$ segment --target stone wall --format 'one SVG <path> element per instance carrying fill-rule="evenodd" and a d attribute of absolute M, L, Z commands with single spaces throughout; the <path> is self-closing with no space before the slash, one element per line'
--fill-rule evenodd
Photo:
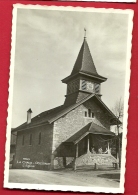
<path fill-rule="evenodd" d="M 50 165 L 51 161 L 52 146 L 53 136 L 53 125 L 42 125 L 44 126 L 40 126 L 24 130 L 18 132 L 17 135 L 17 141 L 15 157 L 13 164 L 13 168 L 18 168 L 41 169 L 48 169 Z M 29 138 L 31 133 L 32 135 L 32 143 L 33 144 L 29 145 Z M 41 142 L 39 145 L 39 134 L 41 131 Z M 24 143 L 23 145 L 22 141 L 24 135 Z"/>
<path fill-rule="evenodd" d="M 110 122 L 111 116 L 108 115 L 110 114 L 106 113 L 108 112 L 102 109 L 101 108 L 95 101 L 88 101 L 84 103 L 84 105 L 87 109 L 91 109 L 92 112 L 94 112 L 95 117 L 94 121 L 95 119 L 95 123 L 96 123 L 100 122 L 101 124 L 102 125 L 108 129 L 110 130 Z M 89 118 L 85 119 L 89 121 Z"/>
<path fill-rule="evenodd" d="M 83 127 L 87 124 L 93 121 L 94 121 L 102 126 L 104 126 L 108 129 L 110 129 L 110 118 L 101 108 L 97 103 L 92 100 L 94 99 L 90 100 L 79 106 L 78 107 L 67 114 L 65 115 L 61 118 L 54 122 L 53 139 L 53 144 L 52 151 L 55 157 L 56 156 L 57 158 L 58 149 L 62 143 L 63 142 L 64 142 L 73 135 L 77 132 Z M 85 117 L 85 111 L 88 111 L 89 108 L 94 112 L 95 116 L 94 118 Z M 57 160 L 56 161 L 57 163 Z"/>
<path fill-rule="evenodd" d="M 107 165 L 112 166 L 114 162 L 115 164 L 117 161 L 112 155 L 108 154 L 93 154 L 89 152 L 90 153 L 85 154 L 80 157 L 76 159 L 76 166 L 80 166 L 91 165 L 95 165 L 95 163 L 98 165 Z"/>
<path fill-rule="evenodd" d="M 80 106 L 70 112 L 61 118 L 54 122 L 53 141 L 53 153 L 61 143 L 65 141 L 71 136 L 81 129 L 84 125 L 85 126 L 84 114 L 84 110 L 87 109 L 82 105 L 80 105 Z"/>

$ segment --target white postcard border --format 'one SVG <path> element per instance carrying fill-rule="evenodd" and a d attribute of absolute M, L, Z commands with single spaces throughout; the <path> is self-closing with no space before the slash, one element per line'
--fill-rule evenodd
<path fill-rule="evenodd" d="M 125 171 L 126 159 L 127 131 L 128 108 L 129 93 L 130 81 L 130 74 L 131 72 L 130 67 L 131 55 L 132 39 L 133 17 L 133 10 L 127 9 L 125 10 L 109 8 L 110 9 L 100 8 L 89 8 L 75 7 L 67 6 L 69 7 L 61 6 L 51 6 L 31 5 L 15 4 L 14 7 L 13 11 L 12 28 L 11 51 L 11 57 L 10 74 L 9 85 L 8 112 L 7 122 L 6 145 L 5 158 L 6 158 L 5 162 L 4 181 L 4 188 L 17 189 L 34 189 L 38 190 L 57 191 L 63 191 L 84 192 L 96 192 L 117 193 L 124 193 Z M 128 29 L 127 50 L 126 70 L 125 87 L 125 93 L 124 112 L 123 127 L 124 131 L 123 134 L 123 138 L 122 149 L 123 147 L 121 166 L 121 174 L 120 187 L 118 188 L 89 187 L 79 186 L 57 185 L 36 184 L 16 183 L 10 183 L 8 182 L 9 172 L 9 162 L 10 144 L 11 126 L 12 112 L 11 114 L 12 108 L 13 93 L 14 71 L 14 58 L 15 54 L 16 34 L 17 9 L 20 9 L 18 8 L 27 9 L 32 9 L 51 10 L 68 11 L 87 12 L 118 13 L 125 14 L 129 14 Z"/>

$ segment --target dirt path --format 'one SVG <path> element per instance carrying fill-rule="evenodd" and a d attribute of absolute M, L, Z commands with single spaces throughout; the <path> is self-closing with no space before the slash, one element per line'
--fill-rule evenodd
<path fill-rule="evenodd" d="M 115 175 L 120 173 L 112 172 L 105 171 L 107 172 L 93 171 L 75 171 L 77 172 L 71 171 L 49 171 L 29 170 L 15 170 L 11 169 L 9 175 L 9 182 L 12 183 L 19 183 L 38 184 L 65 185 L 82 186 L 101 187 L 119 187 L 119 182 L 113 178 Z"/>

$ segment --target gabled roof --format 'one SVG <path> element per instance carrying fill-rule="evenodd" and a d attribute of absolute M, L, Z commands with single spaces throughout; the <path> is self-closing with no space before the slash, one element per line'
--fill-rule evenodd
<path fill-rule="evenodd" d="M 57 107 L 56 107 L 49 110 L 43 112 L 37 115 L 31 119 L 31 123 L 27 124 L 27 122 L 24 123 L 16 128 L 14 128 L 13 127 L 12 132 L 18 131 L 16 130 L 21 130 L 21 129 L 33 127 L 33 126 L 38 125 L 45 123 L 49 124 L 49 121 L 48 123 L 47 118 L 49 118 L 52 113 L 57 113 L 61 110 L 62 110 L 64 106 L 62 105 Z"/>
<path fill-rule="evenodd" d="M 13 130 L 14 131 L 20 130 L 33 127 L 33 126 L 45 124 L 52 124 L 52 123 L 68 113 L 79 106 L 80 105 L 89 100 L 92 98 L 99 103 L 101 107 L 107 111 L 111 117 L 116 119 L 115 123 L 121 124 L 121 123 L 117 118 L 103 102 L 97 95 L 91 94 L 92 95 L 88 95 L 88 96 L 77 103 L 71 105 L 67 107 L 68 106 L 62 105 L 47 111 L 43 112 L 42 113 L 38 115 L 33 118 L 32 119 L 30 124 L 24 123 Z"/>
<path fill-rule="evenodd" d="M 72 110 L 76 108 L 80 105 L 89 100 L 92 98 L 93 98 L 99 103 L 101 107 L 107 111 L 112 118 L 116 119 L 116 124 L 118 121 L 118 124 L 122 124 L 121 123 L 111 110 L 106 106 L 98 95 L 94 94 L 91 94 L 89 95 L 85 98 L 78 102 L 68 107 L 63 107 L 65 108 L 58 113 L 59 114 L 55 113 L 54 115 L 54 113 L 50 116 L 48 120 L 49 122 L 50 123 L 51 123 L 55 121 L 59 118 L 70 112 Z"/>
<path fill-rule="evenodd" d="M 111 136 L 115 136 L 116 135 L 112 132 L 103 127 L 98 125 L 93 122 L 92 122 L 90 123 L 89 123 L 81 129 L 76 133 L 70 137 L 70 138 L 65 141 L 65 143 L 71 143 L 71 142 L 75 144 L 77 143 L 87 135 L 91 133 L 92 134 L 98 134 Z"/>
<path fill-rule="evenodd" d="M 101 76 L 98 74 L 92 58 L 92 55 L 91 55 L 89 47 L 87 43 L 86 38 L 84 38 L 84 40 L 80 50 L 77 58 L 72 71 L 70 75 L 71 76 L 69 76 L 62 80 L 62 82 L 65 82 L 77 75 L 79 74 L 85 76 L 86 76 L 99 80 L 100 82 L 104 82 L 106 79 L 106 78 Z"/>

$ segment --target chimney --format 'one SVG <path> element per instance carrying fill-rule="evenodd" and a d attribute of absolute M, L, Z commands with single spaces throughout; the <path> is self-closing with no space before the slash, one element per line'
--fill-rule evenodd
<path fill-rule="evenodd" d="M 27 112 L 27 124 L 30 124 L 31 122 L 31 114 L 32 112 L 31 107 Z"/>

